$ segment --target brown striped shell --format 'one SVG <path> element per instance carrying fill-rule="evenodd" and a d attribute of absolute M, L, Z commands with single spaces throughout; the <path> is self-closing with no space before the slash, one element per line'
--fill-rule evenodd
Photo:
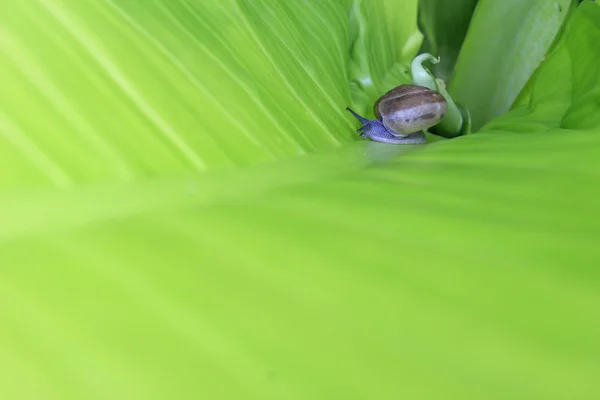
<path fill-rule="evenodd" d="M 403 84 L 394 88 L 386 93 L 378 99 L 374 106 L 374 113 L 377 119 L 381 119 L 384 125 L 389 130 L 400 135 L 405 135 L 424 130 L 439 123 L 445 115 L 448 109 L 447 101 L 440 93 L 421 86 Z"/>

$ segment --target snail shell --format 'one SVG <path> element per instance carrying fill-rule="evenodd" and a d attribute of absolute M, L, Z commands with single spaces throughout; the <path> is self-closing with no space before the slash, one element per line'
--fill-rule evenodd
<path fill-rule="evenodd" d="M 403 84 L 392 89 L 380 97 L 374 105 L 374 113 L 377 119 L 381 119 L 385 127 L 394 133 L 401 135 L 407 135 L 415 132 L 424 130 L 439 123 L 445 115 L 448 109 L 447 101 L 440 93 L 421 86 Z"/>

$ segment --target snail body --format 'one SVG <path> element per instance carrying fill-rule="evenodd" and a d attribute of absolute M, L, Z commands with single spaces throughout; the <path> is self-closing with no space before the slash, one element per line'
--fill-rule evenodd
<path fill-rule="evenodd" d="M 444 97 L 440 93 L 422 86 L 410 85 L 401 85 L 392 89 L 379 98 L 375 103 L 373 109 L 376 119 L 369 120 L 359 115 L 349 108 L 346 109 L 364 125 L 358 131 L 361 137 L 381 142 L 393 144 L 418 144 L 425 143 L 426 139 L 423 131 L 439 123 L 444 117 L 448 109 L 448 105 Z"/>

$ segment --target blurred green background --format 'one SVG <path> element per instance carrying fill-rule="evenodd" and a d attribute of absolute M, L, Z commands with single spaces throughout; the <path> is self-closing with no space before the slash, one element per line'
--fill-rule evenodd
<path fill-rule="evenodd" d="M 119 399 L 600 399 L 599 185 L 600 178 L 600 5 L 592 1 L 442 0 L 28 0 L 0 2 L 0 399 Z M 410 81 L 410 61 L 424 50 L 443 58 L 432 70 L 447 83 L 451 93 L 472 115 L 474 134 L 448 140 L 432 136 L 425 146 L 393 146 L 358 139 L 356 121 L 345 110 L 346 105 L 369 116 L 373 102 L 388 89 Z"/>

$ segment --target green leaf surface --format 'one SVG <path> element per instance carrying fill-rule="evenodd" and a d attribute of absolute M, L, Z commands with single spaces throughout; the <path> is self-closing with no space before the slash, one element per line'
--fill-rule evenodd
<path fill-rule="evenodd" d="M 109 2 L 61 3 L 56 0 L 40 0 L 28 8 L 19 3 L 2 3 L 0 83 L 24 104 L 0 100 L 3 173 L 0 212 L 0 399 L 261 399 L 592 399 L 600 397 L 600 309 L 597 199 L 600 194 L 600 76 L 591 72 L 600 59 L 600 5 L 585 1 L 575 13 L 559 44 L 537 72 L 529 101 L 471 135 L 422 146 L 390 146 L 356 139 L 349 117 L 336 114 L 330 100 L 342 109 L 352 96 L 347 82 L 355 57 L 344 43 L 350 43 L 352 5 L 348 2 Z M 261 148 L 233 127 L 224 138 L 209 127 L 223 123 L 225 99 L 240 105 L 253 95 L 263 100 L 238 109 Z M 161 117 L 210 169 L 202 173 L 151 119 Z M 102 148 L 86 142 L 86 124 L 115 149 L 132 174 L 126 179 Z M 54 180 L 48 159 L 68 176 L 68 186 Z M 108 65 L 115 65 L 126 80 L 113 81 Z M 290 86 L 305 105 L 290 107 Z M 268 116 L 290 128 L 280 131 L 270 128 Z M 288 145 L 278 143 L 280 132 L 291 134 Z M 213 43 L 243 43 L 236 51 Z M 18 54 L 46 61 L 16 62 Z M 75 28 L 96 47 L 83 46 Z M 381 61 L 377 77 L 394 63 Z M 311 76 L 308 59 L 322 68 Z M 27 86 L 28 73 L 44 76 Z M 294 141 L 309 154 L 298 158 Z M 126 85 L 141 95 L 136 103 Z M 190 77 L 208 87 L 201 92 Z M 236 80 L 255 86 L 243 90 Z M 39 24 L 22 23 L 37 16 Z M 338 90 L 324 95 L 320 87 Z M 146 103 L 156 114 L 144 114 Z"/>
<path fill-rule="evenodd" d="M 455 100 L 467 108 L 471 112 L 473 132 L 479 130 L 486 122 L 509 111 L 521 91 L 533 73 L 539 66 L 561 28 L 573 1 L 567 0 L 548 1 L 544 0 L 525 1 L 519 0 L 480 0 L 476 9 L 459 55 L 452 79 L 449 86 L 449 90 Z"/>

